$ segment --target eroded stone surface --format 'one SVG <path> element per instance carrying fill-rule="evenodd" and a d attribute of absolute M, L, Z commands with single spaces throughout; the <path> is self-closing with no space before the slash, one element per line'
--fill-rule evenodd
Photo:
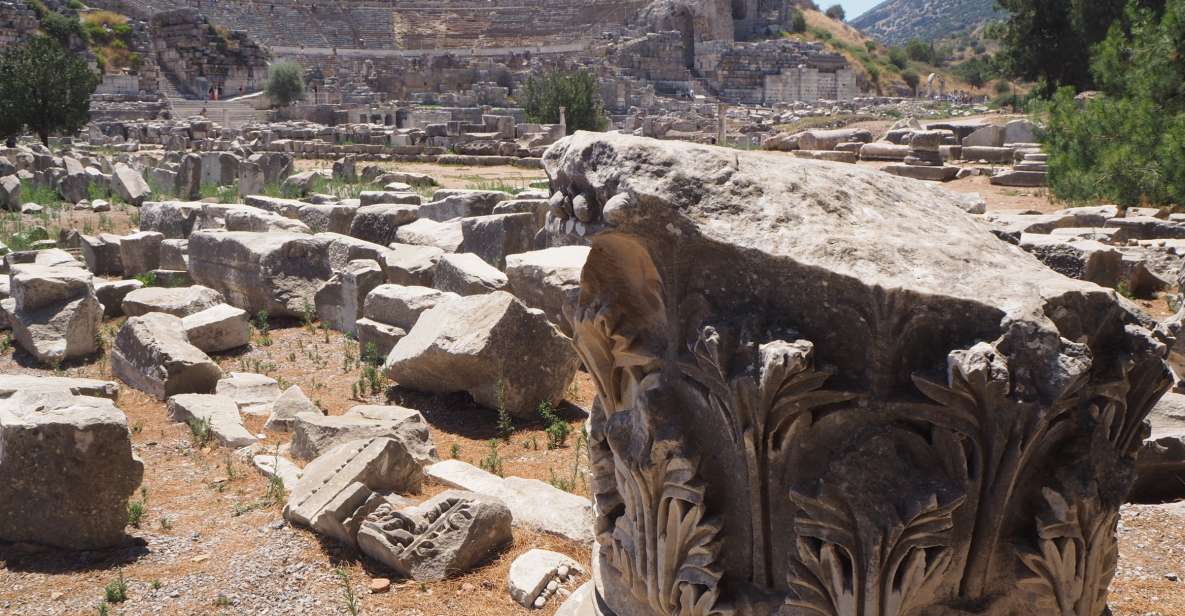
<path fill-rule="evenodd" d="M 419 581 L 437 581 L 465 572 L 495 555 L 511 542 L 511 513 L 504 503 L 493 497 L 459 491 L 446 491 L 415 507 L 397 509 L 388 504 L 381 505 L 365 519 L 356 537 L 360 550 L 403 576 Z"/>
<path fill-rule="evenodd" d="M 905 601 L 918 613 L 974 604 L 992 616 L 1104 611 L 1109 573 L 1116 564 L 1118 507 L 1133 478 L 1144 418 L 1169 384 L 1164 347 L 1111 290 L 1061 276 L 991 234 L 942 192 L 868 169 L 611 134 L 578 133 L 550 147 L 543 161 L 554 186 L 569 200 L 583 194 L 598 211 L 574 320 L 575 344 L 599 391 L 589 424 L 598 549 L 597 598 L 616 614 L 677 614 L 693 603 L 698 613 L 727 613 L 736 605 L 760 614 L 785 610 L 850 615 L 882 610 L 888 601 Z"/>
<path fill-rule="evenodd" d="M 126 417 L 109 399 L 75 395 L 67 379 L 39 379 L 25 376 L 25 386 L 14 392 L 0 392 L 0 540 L 11 542 L 31 542 L 78 550 L 107 548 L 123 542 L 128 519 L 127 502 L 142 480 L 143 464 L 133 455 Z"/>

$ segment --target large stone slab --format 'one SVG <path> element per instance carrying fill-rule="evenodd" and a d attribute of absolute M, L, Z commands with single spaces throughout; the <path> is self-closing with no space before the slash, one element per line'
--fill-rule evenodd
<path fill-rule="evenodd" d="M 330 240 L 320 235 L 314 236 L 302 234 L 200 231 L 192 234 L 188 247 L 190 275 L 196 283 L 212 288 L 222 293 L 230 304 L 246 310 L 253 315 L 264 309 L 271 315 L 301 318 L 306 310 L 314 307 L 315 293 L 333 274 L 329 256 Z"/>
<path fill-rule="evenodd" d="M 688 605 L 707 615 L 740 607 L 747 613 L 855 613 L 871 611 L 942 613 L 957 605 L 1013 616 L 1034 616 L 1083 609 L 1082 597 L 1105 597 L 1110 576 L 1085 573 L 1116 567 L 1118 508 L 1134 478 L 1143 420 L 1170 383 L 1163 345 L 1138 315 L 1110 289 L 1061 276 L 992 234 L 941 190 L 866 168 L 613 134 L 578 133 L 554 144 L 543 157 L 553 188 L 569 199 L 581 194 L 593 199 L 592 246 L 573 323 L 576 347 L 598 390 L 588 424 L 595 500 L 597 603 L 615 614 L 679 613 Z M 1088 611 L 1105 611 L 1101 598 Z"/>
<path fill-rule="evenodd" d="M 433 246 L 420 246 L 396 243 L 390 243 L 388 251 L 381 262 L 386 273 L 388 283 L 412 286 L 422 286 L 431 287 L 433 283 L 435 265 L 445 251 Z"/>
<path fill-rule="evenodd" d="M 534 417 L 538 406 L 545 402 L 555 406 L 562 400 L 577 366 L 570 340 L 551 324 L 541 311 L 530 309 L 507 292 L 470 296 L 439 304 L 421 314 L 414 327 L 392 350 L 384 366 L 385 372 L 401 386 L 429 392 L 467 391 L 479 404 L 492 409 L 503 407 L 511 414 L 522 417 Z"/>
<path fill-rule="evenodd" d="M 139 316 L 154 312 L 163 313 L 178 317 L 184 317 L 198 313 L 223 303 L 223 297 L 219 292 L 204 286 L 197 285 L 188 287 L 165 288 L 161 287 L 147 287 L 135 290 L 124 296 L 121 309 L 127 316 Z"/>
<path fill-rule="evenodd" d="M 277 380 L 262 374 L 235 372 L 231 372 L 229 375 L 219 380 L 216 387 L 216 393 L 229 397 L 235 401 L 241 412 L 251 415 L 268 416 L 273 412 L 273 404 L 281 394 Z"/>
<path fill-rule="evenodd" d="M 374 288 L 366 297 L 362 313 L 367 319 L 395 326 L 407 330 L 412 329 L 422 313 L 443 302 L 461 298 L 457 294 L 422 286 L 407 286 L 395 284 L 386 284 Z"/>
<path fill-rule="evenodd" d="M 176 422 L 187 423 L 192 420 L 207 421 L 211 433 L 220 445 L 236 448 L 244 447 L 255 443 L 258 439 L 244 427 L 238 407 L 233 399 L 222 395 L 200 394 L 177 394 L 168 399 L 167 409 L 169 420 Z"/>
<path fill-rule="evenodd" d="M 292 423 L 293 435 L 291 446 L 292 455 L 299 459 L 312 460 L 341 443 L 364 438 L 377 437 L 393 438 L 401 441 L 414 458 L 421 464 L 435 462 L 437 455 L 426 421 L 418 411 L 396 406 L 359 405 L 339 416 L 326 416 L 319 413 L 303 413 L 296 415 Z"/>
<path fill-rule="evenodd" d="M 218 353 L 245 346 L 250 342 L 251 326 L 248 314 L 244 310 L 223 303 L 183 317 L 182 324 L 187 338 L 192 345 L 207 353 Z"/>
<path fill-rule="evenodd" d="M 1136 461 L 1137 479 L 1128 498 L 1143 502 L 1163 502 L 1185 498 L 1185 395 L 1174 392 L 1165 394 L 1153 409 L 1149 416 L 1151 432 L 1144 440 Z"/>
<path fill-rule="evenodd" d="M 462 219 L 461 228 L 463 239 L 461 250 L 467 253 L 475 254 L 487 263 L 499 269 L 504 269 L 507 255 L 529 251 L 533 246 L 535 234 L 541 225 L 537 224 L 534 214 L 524 213 L 511 213 L 472 217 Z"/>
<path fill-rule="evenodd" d="M 529 306 L 543 310 L 550 320 L 557 325 L 568 335 L 572 334 L 569 320 L 565 316 L 565 311 L 570 312 L 575 308 L 579 296 L 580 275 L 590 250 L 587 246 L 565 246 L 507 256 L 506 272 L 513 294 Z"/>
<path fill-rule="evenodd" d="M 513 514 L 515 525 L 589 544 L 594 538 L 592 503 L 586 498 L 563 491 L 549 484 L 536 480 L 513 477 L 502 478 L 456 459 L 439 462 L 425 468 L 426 475 L 435 481 L 447 486 L 497 497 L 507 504 Z"/>
<path fill-rule="evenodd" d="M 90 550 L 112 547 L 125 540 L 124 529 L 128 522 L 127 501 L 141 483 L 144 465 L 133 455 L 126 417 L 109 399 L 76 395 L 63 386 L 64 378 L 48 384 L 32 377 L 23 377 L 34 381 L 27 387 L 0 397 L 0 541 L 38 543 L 74 550 Z"/>
<path fill-rule="evenodd" d="M 160 268 L 161 256 L 161 244 L 164 238 L 163 234 L 150 231 L 141 231 L 120 238 L 119 247 L 120 255 L 124 276 L 131 277 Z"/>
<path fill-rule="evenodd" d="M 470 253 L 444 254 L 437 263 L 434 274 L 433 286 L 439 290 L 464 295 L 483 294 L 507 289 L 509 285 L 506 275 L 477 255 Z"/>
<path fill-rule="evenodd" d="M 115 195 L 125 202 L 138 207 L 142 205 L 146 200 L 152 196 L 152 191 L 142 175 L 136 170 L 121 162 L 117 162 L 112 166 L 111 187 Z"/>
<path fill-rule="evenodd" d="M 381 505 L 365 519 L 357 535 L 359 549 L 365 554 L 392 569 L 401 576 L 423 582 L 437 581 L 467 572 L 482 562 L 490 559 L 512 542 L 511 513 L 504 503 L 492 497 L 461 491 L 446 491 L 419 505 L 398 509 L 388 504 Z"/>
<path fill-rule="evenodd" d="M 182 318 L 162 313 L 151 313 L 129 318 L 117 333 L 111 354 L 111 367 L 113 375 L 129 385 L 162 400 L 179 393 L 212 393 L 222 375 L 221 369 L 203 352 L 189 343 L 185 336 Z"/>
<path fill-rule="evenodd" d="M 22 348 L 44 364 L 54 365 L 71 358 L 87 356 L 99 349 L 96 340 L 104 310 L 95 293 L 92 274 L 73 263 L 59 266 L 23 264 L 13 266 L 10 276 L 10 298 L 0 301 L 0 308 L 6 314 L 16 342 Z"/>

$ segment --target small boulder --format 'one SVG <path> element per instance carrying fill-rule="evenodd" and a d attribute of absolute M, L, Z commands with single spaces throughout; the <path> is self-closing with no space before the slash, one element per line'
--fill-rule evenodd
<path fill-rule="evenodd" d="M 147 287 L 128 293 L 122 302 L 123 312 L 129 316 L 139 316 L 154 312 L 162 313 L 178 317 L 183 317 L 194 314 L 224 303 L 223 296 L 215 290 L 199 285 L 188 287 L 173 288 Z"/>
<path fill-rule="evenodd" d="M 506 275 L 474 254 L 469 253 L 442 255 L 436 266 L 434 276 L 434 287 L 442 291 L 448 291 L 461 295 L 476 295 L 505 290 L 510 286 Z"/>
<path fill-rule="evenodd" d="M 212 393 L 222 375 L 221 369 L 203 352 L 189 343 L 180 318 L 162 313 L 150 313 L 129 318 L 117 334 L 111 356 L 111 368 L 114 375 L 131 386 L 163 400 L 180 393 Z"/>
<path fill-rule="evenodd" d="M 245 428 L 237 406 L 233 400 L 225 396 L 204 394 L 180 394 L 169 397 L 167 406 L 169 419 L 175 422 L 188 423 L 192 420 L 208 422 L 210 432 L 220 445 L 235 448 L 245 447 L 259 440 Z"/>
<path fill-rule="evenodd" d="M 552 325 L 542 311 L 528 308 L 508 292 L 469 296 L 439 304 L 421 315 L 408 335 L 399 341 L 386 360 L 384 371 L 401 386 L 428 392 L 466 391 L 480 404 L 492 409 L 503 403 L 508 412 L 519 417 L 534 417 L 539 403 L 560 404 L 579 363 L 569 339 Z"/>
<path fill-rule="evenodd" d="M 216 388 L 216 393 L 227 396 L 234 400 L 243 414 L 269 416 L 272 412 L 274 402 L 278 399 L 280 392 L 277 380 L 267 376 L 253 373 L 231 372 L 230 375 L 218 381 Z"/>
<path fill-rule="evenodd" d="M 307 397 L 299 386 L 293 385 L 280 394 L 273 404 L 272 412 L 264 426 L 266 430 L 279 431 L 290 431 L 298 415 L 305 413 L 316 415 L 323 415 L 322 411 Z"/>
<path fill-rule="evenodd" d="M 246 311 L 226 304 L 218 304 L 212 307 L 183 317 L 182 322 L 187 337 L 191 344 L 207 353 L 218 353 L 245 346 L 250 342 L 251 325 Z"/>

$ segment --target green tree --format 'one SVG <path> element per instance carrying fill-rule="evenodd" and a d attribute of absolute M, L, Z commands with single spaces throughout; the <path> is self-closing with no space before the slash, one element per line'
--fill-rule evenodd
<path fill-rule="evenodd" d="M 1049 154 L 1049 184 L 1056 196 L 1071 201 L 1105 200 L 1123 205 L 1185 203 L 1185 0 L 1168 0 L 1163 10 L 1151 9 L 1134 0 L 1128 5 L 1123 18 L 1112 22 L 1107 37 L 1093 48 L 1090 77 L 1104 89 L 1104 95 L 1079 102 L 1072 87 L 1061 88 L 1047 106 L 1049 124 L 1043 141 Z"/>
<path fill-rule="evenodd" d="M 901 73 L 901 78 L 911 90 L 914 96 L 916 96 L 920 77 L 914 70 L 907 70 Z"/>
<path fill-rule="evenodd" d="M 992 67 L 989 62 L 984 59 L 979 57 L 975 57 L 954 66 L 953 71 L 955 75 L 972 86 L 976 88 L 982 87 L 993 75 Z"/>
<path fill-rule="evenodd" d="M 9 47 L 0 58 L 0 118 L 0 130 L 6 138 L 15 135 L 22 125 L 35 133 L 44 144 L 48 144 L 48 136 L 54 132 L 71 132 L 79 130 L 89 121 L 90 99 L 100 80 L 81 57 L 66 50 L 57 40 L 43 36 L 34 36 L 22 45 Z"/>
<path fill-rule="evenodd" d="M 1127 0 L 997 0 L 997 5 L 1009 13 L 1009 19 L 1001 26 L 990 29 L 1002 46 L 997 58 L 1004 73 L 1012 78 L 1038 83 L 1040 92 L 1050 96 L 1059 85 L 1072 86 L 1080 90 L 1094 88 L 1089 59 L 1092 47 L 1107 37 L 1111 24 L 1123 16 Z M 1139 7 L 1163 11 L 1167 0 L 1136 0 Z"/>
<path fill-rule="evenodd" d="M 840 4 L 834 4 L 827 9 L 825 14 L 830 18 L 839 21 L 844 21 L 846 17 L 845 9 Z"/>
<path fill-rule="evenodd" d="M 280 107 L 286 107 L 304 98 L 305 92 L 305 85 L 302 66 L 294 61 L 282 61 L 272 65 L 269 70 L 269 74 L 265 89 L 266 93 L 274 105 Z"/>
<path fill-rule="evenodd" d="M 796 8 L 791 13 L 788 26 L 789 31 L 793 33 L 804 33 L 807 29 L 807 25 L 805 17 L 802 11 Z"/>
<path fill-rule="evenodd" d="M 522 102 L 528 118 L 535 122 L 554 124 L 559 122 L 560 107 L 566 108 L 567 129 L 570 134 L 578 130 L 601 131 L 606 127 L 602 100 L 597 79 L 591 72 L 582 69 L 575 71 L 552 71 L 530 76 L 523 89 Z"/>
<path fill-rule="evenodd" d="M 934 50 L 931 45 L 919 39 L 914 38 L 907 43 L 905 48 L 906 54 L 911 60 L 930 64 L 934 63 Z"/>
<path fill-rule="evenodd" d="M 903 70 L 908 66 L 909 58 L 904 48 L 898 47 L 894 47 L 889 49 L 889 62 L 899 69 Z"/>

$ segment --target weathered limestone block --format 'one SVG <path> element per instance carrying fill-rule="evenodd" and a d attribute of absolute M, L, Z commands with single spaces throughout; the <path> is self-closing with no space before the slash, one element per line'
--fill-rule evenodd
<path fill-rule="evenodd" d="M 421 286 L 407 286 L 395 284 L 386 284 L 374 288 L 366 297 L 362 313 L 367 319 L 395 326 L 407 330 L 412 329 L 422 313 L 445 301 L 449 301 L 460 298 L 458 294 Z"/>
<path fill-rule="evenodd" d="M 822 130 L 810 130 L 802 132 L 798 137 L 798 145 L 800 150 L 834 150 L 840 143 L 851 142 L 869 143 L 873 141 L 873 135 L 865 129 L 846 129 Z"/>
<path fill-rule="evenodd" d="M 450 459 L 428 466 L 425 470 L 426 475 L 435 481 L 447 486 L 497 497 L 507 504 L 514 516 L 513 524 L 540 532 L 555 535 L 586 544 L 591 543 L 594 536 L 592 503 L 587 498 L 564 491 L 542 481 L 517 477 L 503 478 L 456 459 Z"/>
<path fill-rule="evenodd" d="M 286 491 L 295 488 L 303 474 L 303 470 L 288 459 L 276 453 L 253 455 L 252 460 L 255 467 L 266 477 L 271 478 L 275 477 L 280 480 Z"/>
<path fill-rule="evenodd" d="M 222 295 L 209 287 L 198 286 L 168 288 L 162 287 L 146 287 L 131 292 L 124 296 L 122 307 L 124 313 L 129 316 L 139 316 L 154 312 L 158 312 L 180 317 L 195 314 L 223 303 Z"/>
<path fill-rule="evenodd" d="M 63 382 L 69 379 L 52 379 L 55 383 L 33 377 L 21 377 L 27 381 L 19 390 L 0 393 L 0 540 L 8 542 L 31 542 L 75 550 L 88 550 L 112 547 L 124 541 L 127 522 L 127 501 L 142 481 L 143 465 L 132 453 L 126 417 L 109 399 L 74 394 Z"/>
<path fill-rule="evenodd" d="M 520 417 L 534 417 L 539 404 L 546 402 L 554 406 L 562 400 L 577 367 L 577 360 L 571 350 L 571 341 L 550 323 L 541 311 L 528 308 L 508 292 L 497 292 L 465 297 L 439 304 L 421 314 L 414 327 L 392 350 L 384 365 L 386 374 L 403 387 L 430 392 L 466 391 L 481 405 L 494 409 L 504 405 L 507 412 Z"/>
<path fill-rule="evenodd" d="M 445 222 L 439 222 L 426 218 L 421 218 L 413 222 L 400 226 L 396 232 L 396 239 L 399 243 L 436 248 L 448 253 L 454 253 L 459 251 L 464 241 L 464 237 L 461 220 L 452 220 Z"/>
<path fill-rule="evenodd" d="M 379 244 L 386 245 L 396 241 L 398 229 L 402 226 L 413 222 L 418 218 L 417 211 L 419 206 L 412 205 L 379 204 L 361 207 L 357 209 L 348 231 L 349 235 Z"/>
<path fill-rule="evenodd" d="M 507 193 L 499 191 L 464 189 L 441 189 L 434 193 L 432 202 L 419 206 L 418 217 L 442 222 L 458 218 L 490 215 L 495 204 L 509 197 Z"/>
<path fill-rule="evenodd" d="M 160 232 L 142 231 L 121 237 L 118 245 L 124 276 L 131 277 L 160 268 L 161 256 L 161 246 L 164 236 Z"/>
<path fill-rule="evenodd" d="M 506 290 L 509 286 L 509 282 L 505 274 L 473 253 L 444 254 L 438 261 L 434 271 L 433 286 L 439 290 L 464 295 L 486 294 L 495 291 Z"/>
<path fill-rule="evenodd" d="M 221 369 L 203 352 L 188 342 L 181 318 L 163 313 L 150 313 L 129 318 L 117 333 L 111 354 L 111 367 L 113 375 L 129 385 L 162 400 L 179 393 L 212 393 L 222 375 Z"/>
<path fill-rule="evenodd" d="M 1149 416 L 1151 432 L 1144 440 L 1136 461 L 1137 478 L 1130 495 L 1132 500 L 1150 502 L 1165 502 L 1185 498 L 1185 394 L 1170 392 L 1165 394 L 1153 409 Z"/>
<path fill-rule="evenodd" d="M 180 394 L 169 397 L 167 406 L 168 416 L 171 421 L 185 423 L 191 420 L 208 421 L 211 434 L 220 445 L 234 448 L 238 448 L 253 444 L 258 440 L 243 424 L 239 410 L 234 400 L 226 396 L 206 394 Z"/>
<path fill-rule="evenodd" d="M 182 201 L 169 201 L 165 202 L 147 202 L 140 208 L 140 231 L 156 231 L 161 233 L 168 239 L 187 239 L 193 231 L 204 204 L 200 202 Z"/>
<path fill-rule="evenodd" d="M 461 250 L 467 253 L 475 254 L 487 263 L 499 269 L 505 269 L 507 255 L 529 251 L 533 247 L 534 237 L 539 227 L 533 214 L 525 213 L 516 213 L 471 217 L 462 219 L 461 228 L 463 239 Z"/>
<path fill-rule="evenodd" d="M 1062 276 L 989 233 L 940 191 L 867 169 L 629 136 L 580 132 L 551 146 L 543 160 L 554 187 L 566 195 L 593 195 L 601 209 L 574 319 L 575 345 L 599 392 L 589 422 L 592 489 L 597 508 L 597 601 L 617 615 L 772 613 L 867 614 L 957 613 L 968 606 L 985 615 L 1101 614 L 1118 554 L 1115 531 L 1121 502 L 1132 483 L 1146 416 L 1170 383 L 1164 347 L 1111 290 Z"/>
<path fill-rule="evenodd" d="M 531 307 L 543 310 L 549 319 L 568 335 L 572 334 L 570 322 L 564 315 L 574 309 L 579 296 L 581 272 L 591 250 L 585 246 L 565 246 L 507 256 L 505 271 L 514 295 Z"/>
<path fill-rule="evenodd" d="M 359 439 L 379 436 L 400 440 L 420 465 L 434 462 L 437 455 L 427 423 L 418 411 L 397 406 L 358 405 L 339 416 L 326 416 L 319 413 L 300 413 L 292 421 L 293 433 L 291 451 L 297 459 L 312 460 L 341 443 Z"/>
<path fill-rule="evenodd" d="M 89 178 L 85 172 L 83 165 L 76 159 L 65 156 L 61 159 L 64 167 L 64 176 L 62 176 L 59 188 L 59 192 L 64 200 L 69 203 L 78 203 L 88 198 Z"/>
<path fill-rule="evenodd" d="M 396 326 L 365 318 L 360 318 L 355 323 L 356 334 L 361 349 L 367 353 L 373 352 L 374 357 L 385 358 L 399 341 L 407 335 L 406 329 Z"/>
<path fill-rule="evenodd" d="M 272 406 L 272 412 L 264 426 L 266 430 L 281 431 L 287 431 L 291 430 L 297 416 L 303 413 L 310 413 L 316 415 L 323 414 L 321 410 L 307 397 L 298 385 L 293 385 L 280 394 Z"/>
<path fill-rule="evenodd" d="M 577 562 L 564 554 L 543 549 L 532 549 L 516 558 L 512 563 L 507 577 L 507 587 L 512 599 L 526 608 L 542 608 L 561 585 L 571 582 L 584 571 Z"/>
<path fill-rule="evenodd" d="M 95 284 L 95 290 L 97 298 L 104 307 L 104 316 L 109 318 L 123 316 L 122 301 L 130 292 L 143 288 L 143 283 L 134 279 L 129 280 L 107 281 L 101 281 Z"/>
<path fill-rule="evenodd" d="M 366 518 L 357 534 L 358 547 L 362 552 L 389 567 L 401 576 L 423 582 L 437 581 L 466 572 L 492 557 L 510 544 L 512 539 L 510 510 L 498 499 L 469 492 L 446 491 L 419 505 L 398 509 L 388 504 L 381 505 Z"/>
<path fill-rule="evenodd" d="M 354 545 L 358 530 L 366 516 L 384 502 L 380 494 L 387 492 L 419 493 L 423 477 L 422 469 L 399 440 L 375 437 L 346 442 L 328 451 L 305 467 L 300 480 L 292 489 L 282 515 L 289 521 L 312 529 L 348 545 Z"/>
<path fill-rule="evenodd" d="M 82 254 L 88 270 L 97 275 L 104 276 L 111 275 L 122 276 L 124 272 L 121 247 L 122 237 L 104 232 L 96 236 L 80 235 Z"/>
<path fill-rule="evenodd" d="M 273 405 L 280 395 L 280 389 L 276 380 L 265 375 L 253 373 L 233 372 L 218 381 L 216 388 L 218 394 L 227 396 L 234 400 L 243 414 L 269 416 L 273 410 Z"/>
<path fill-rule="evenodd" d="M 212 307 L 184 316 L 182 322 L 186 336 L 192 345 L 207 353 L 219 353 L 244 346 L 250 343 L 251 327 L 248 315 L 245 310 L 221 303 Z"/>
<path fill-rule="evenodd" d="M 251 315 L 265 309 L 272 316 L 302 317 L 306 309 L 313 309 L 315 292 L 334 274 L 328 260 L 329 240 L 320 236 L 277 232 L 269 233 L 199 231 L 191 235 L 189 245 L 189 271 L 195 282 L 220 291 L 231 305 L 247 310 Z"/>
<path fill-rule="evenodd" d="M 344 269 L 336 274 L 315 293 L 314 303 L 319 320 L 334 330 L 349 333 L 356 333 L 356 322 L 362 315 L 363 307 L 366 297 L 372 290 L 385 282 L 385 275 L 380 265 L 374 260 L 355 260 L 346 265 Z"/>
<path fill-rule="evenodd" d="M 388 283 L 412 286 L 421 286 L 428 287 L 432 286 L 435 266 L 440 257 L 445 254 L 442 249 L 431 246 L 421 246 L 397 243 L 390 243 L 388 251 L 381 262 L 386 273 Z"/>
<path fill-rule="evenodd" d="M 112 168 L 111 184 L 112 192 L 125 202 L 138 207 L 142 205 L 146 200 L 152 196 L 152 191 L 142 175 L 136 170 L 121 162 L 116 162 Z"/>
<path fill-rule="evenodd" d="M 72 262 L 59 266 L 24 264 L 13 266 L 10 276 L 10 298 L 0 301 L 18 345 L 44 364 L 53 365 L 71 358 L 89 355 L 97 350 L 96 339 L 104 310 L 95 293 L 92 274 Z"/>

